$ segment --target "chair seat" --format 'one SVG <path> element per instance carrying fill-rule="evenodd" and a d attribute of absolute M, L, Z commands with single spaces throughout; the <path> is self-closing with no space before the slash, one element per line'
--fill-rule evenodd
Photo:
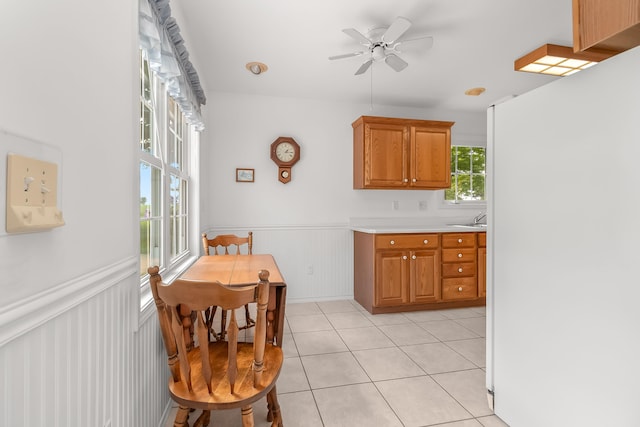
<path fill-rule="evenodd" d="M 210 395 L 201 374 L 201 360 L 199 346 L 189 352 L 188 357 L 192 370 L 191 374 L 193 391 L 189 391 L 184 382 L 175 383 L 171 377 L 169 383 L 169 391 L 175 401 L 182 404 L 196 409 L 215 410 L 238 408 L 254 402 L 265 396 L 273 386 L 279 374 L 283 361 L 283 353 L 280 347 L 267 344 L 265 348 L 264 367 L 261 384 L 271 384 L 271 387 L 254 387 L 253 372 L 254 349 L 252 343 L 238 343 L 237 354 L 237 365 L 238 369 L 234 393 L 230 394 L 230 386 L 227 374 L 227 362 L 228 342 L 209 342 L 209 357 L 212 368 L 212 383 L 214 387 Z"/>

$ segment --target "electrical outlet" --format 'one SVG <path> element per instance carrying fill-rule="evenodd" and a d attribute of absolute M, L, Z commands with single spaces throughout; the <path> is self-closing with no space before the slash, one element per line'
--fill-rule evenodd
<path fill-rule="evenodd" d="M 307 274 L 309 275 L 313 275 L 313 265 L 308 265 L 307 268 Z"/>
<path fill-rule="evenodd" d="M 392 201 L 392 210 L 399 210 L 399 201 Z"/>
<path fill-rule="evenodd" d="M 425 201 L 419 201 L 418 204 L 418 209 L 421 211 L 426 211 L 427 209 L 427 202 Z"/>
<path fill-rule="evenodd" d="M 15 154 L 8 154 L 7 163 L 7 173 L 6 228 L 7 232 L 22 232 L 44 230 L 64 225 L 62 214 L 57 208 L 58 172 L 57 164 Z"/>

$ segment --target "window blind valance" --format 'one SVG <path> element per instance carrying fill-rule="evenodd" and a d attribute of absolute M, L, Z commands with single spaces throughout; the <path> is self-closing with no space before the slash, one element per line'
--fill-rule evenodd
<path fill-rule="evenodd" d="M 146 51 L 150 66 L 165 85 L 168 92 L 180 106 L 187 120 L 198 131 L 205 129 L 201 116 L 201 106 L 207 102 L 197 73 L 194 66 L 189 60 L 189 54 L 184 44 L 184 40 L 181 36 L 179 27 L 172 15 L 168 0 L 139 0 L 139 36 L 141 48 Z"/>

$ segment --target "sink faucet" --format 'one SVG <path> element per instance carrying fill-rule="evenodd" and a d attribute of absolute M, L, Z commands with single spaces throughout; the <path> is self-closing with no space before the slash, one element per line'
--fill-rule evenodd
<path fill-rule="evenodd" d="M 481 212 L 473 218 L 473 223 L 475 224 L 479 224 L 482 220 L 486 218 L 487 214 L 486 212 Z"/>

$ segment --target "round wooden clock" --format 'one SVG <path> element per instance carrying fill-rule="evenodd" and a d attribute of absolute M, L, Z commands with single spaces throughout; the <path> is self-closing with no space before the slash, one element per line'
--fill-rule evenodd
<path fill-rule="evenodd" d="M 286 184 L 291 180 L 291 167 L 300 160 L 300 147 L 294 139 L 290 137 L 280 137 L 271 144 L 271 159 L 275 162 L 278 167 L 278 177 L 279 181 Z"/>

